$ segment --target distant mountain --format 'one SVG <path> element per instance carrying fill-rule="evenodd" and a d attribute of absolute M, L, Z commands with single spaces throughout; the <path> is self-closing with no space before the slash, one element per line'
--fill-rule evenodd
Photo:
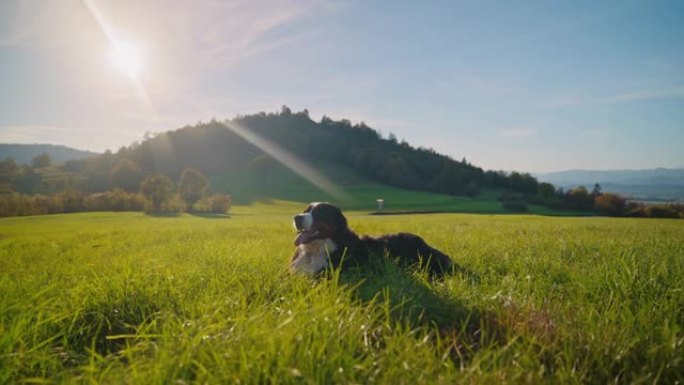
<path fill-rule="evenodd" d="M 558 187 L 569 188 L 584 186 L 590 189 L 597 183 L 601 185 L 603 192 L 615 192 L 638 200 L 653 201 L 684 201 L 684 168 L 676 169 L 656 168 L 658 169 L 634 170 L 571 170 L 547 173 L 540 173 L 535 175 L 540 181 L 552 183 Z"/>
<path fill-rule="evenodd" d="M 0 144 L 0 160 L 10 157 L 14 159 L 18 164 L 30 164 L 34 158 L 44 153 L 49 155 L 53 162 L 60 163 L 69 160 L 78 160 L 99 155 L 98 153 L 80 150 L 60 145 L 42 144 Z"/>

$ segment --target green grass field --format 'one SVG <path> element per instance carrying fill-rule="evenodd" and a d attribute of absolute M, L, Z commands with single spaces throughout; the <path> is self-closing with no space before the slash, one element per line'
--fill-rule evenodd
<path fill-rule="evenodd" d="M 421 272 L 405 272 L 386 261 L 367 271 L 353 271 L 318 280 L 288 274 L 286 266 L 294 248 L 291 215 L 303 209 L 300 204 L 280 203 L 235 207 L 230 217 L 152 217 L 137 213 L 95 213 L 0 219 L 0 383 L 119 383 L 142 384 L 232 383 L 381 383 L 385 384 L 452 383 L 683 383 L 684 375 L 684 221 L 671 220 L 450 214 L 371 216 L 358 212 L 347 213 L 351 226 L 361 233 L 414 231 L 480 277 L 453 275 L 441 281 L 429 281 Z"/>

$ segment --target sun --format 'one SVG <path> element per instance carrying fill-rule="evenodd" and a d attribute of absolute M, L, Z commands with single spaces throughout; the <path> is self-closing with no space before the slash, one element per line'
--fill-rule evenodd
<path fill-rule="evenodd" d="M 144 59 L 142 53 L 142 51 L 139 46 L 128 42 L 113 42 L 110 48 L 110 53 L 109 57 L 112 67 L 119 72 L 133 79 L 138 79 L 141 74 L 144 67 Z"/>

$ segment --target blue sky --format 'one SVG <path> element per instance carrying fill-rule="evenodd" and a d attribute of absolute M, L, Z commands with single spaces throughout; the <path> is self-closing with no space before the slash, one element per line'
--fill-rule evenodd
<path fill-rule="evenodd" d="M 544 1 L 530 2 L 448 1 L 442 2 L 301 0 L 297 1 L 135 0 L 3 0 L 0 4 L 0 143 L 53 143 L 100 151 L 117 148 L 143 138 L 144 133 L 170 130 L 201 121 L 263 111 L 278 111 L 283 104 L 295 110 L 308 109 L 315 120 L 323 115 L 367 124 L 388 136 L 390 132 L 412 144 L 431 148 L 485 168 L 539 172 L 581 168 L 594 169 L 684 167 L 684 1 Z M 114 40 L 134 43 L 142 59 L 142 70 L 133 77 L 113 68 L 109 54 Z"/>

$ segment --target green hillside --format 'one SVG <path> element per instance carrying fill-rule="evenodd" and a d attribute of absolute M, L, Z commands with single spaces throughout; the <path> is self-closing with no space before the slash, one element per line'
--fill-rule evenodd
<path fill-rule="evenodd" d="M 211 178 L 212 190 L 230 193 L 235 204 L 249 204 L 255 202 L 268 202 L 273 200 L 299 202 L 304 203 L 318 201 L 326 201 L 333 202 L 348 210 L 358 210 L 383 213 L 414 212 L 453 212 L 476 213 L 501 213 L 506 211 L 499 200 L 500 190 L 488 189 L 483 191 L 475 197 L 457 196 L 403 189 L 382 184 L 369 179 L 344 166 L 328 163 L 319 163 L 316 168 L 318 172 L 328 177 L 342 192 L 343 196 L 333 196 L 282 165 L 275 166 L 267 180 L 262 180 L 249 173 L 229 173 Z M 535 204 L 528 207 L 530 213 L 553 215 L 576 215 L 579 213 L 549 209 Z M 376 199 L 384 199 L 384 210 L 378 210 Z"/>
<path fill-rule="evenodd" d="M 309 195 L 299 180 L 279 171 L 292 160 L 315 168 L 338 183 L 355 187 L 382 186 L 454 196 L 477 196 L 485 190 L 509 190 L 532 195 L 537 194 L 538 182 L 529 174 L 486 171 L 463 160 L 458 161 L 427 148 L 417 148 L 395 138 L 384 138 L 376 131 L 362 123 L 353 124 L 347 120 L 335 121 L 325 117 L 319 122 L 313 121 L 306 111 L 293 113 L 285 107 L 280 113 L 261 113 L 238 117 L 231 120 L 202 123 L 159 134 L 125 148 L 114 154 L 106 154 L 99 158 L 83 161 L 79 169 L 86 175 L 85 190 L 105 190 L 113 186 L 109 177 L 112 169 L 119 161 L 126 159 L 134 162 L 144 174 L 162 173 L 176 180 L 185 168 L 191 167 L 200 171 L 215 181 L 214 190 L 231 194 L 239 200 L 251 196 L 284 197 L 295 200 L 308 200 Z M 255 187 L 249 179 L 268 174 L 273 179 L 270 184 Z M 376 195 L 372 188 L 367 194 Z"/>

